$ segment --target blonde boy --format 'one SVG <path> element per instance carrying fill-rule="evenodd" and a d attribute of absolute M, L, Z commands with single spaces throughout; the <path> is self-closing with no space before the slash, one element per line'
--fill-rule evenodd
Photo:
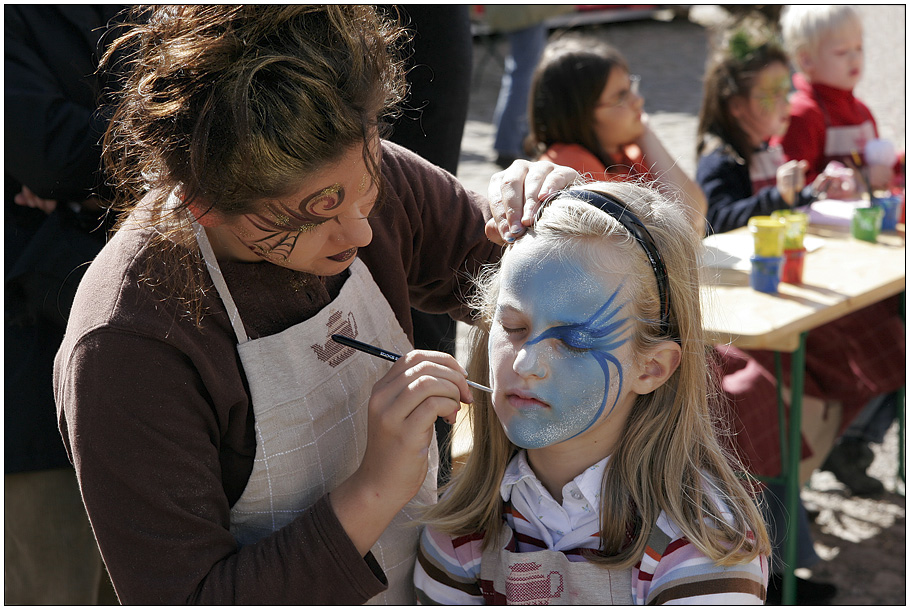
<path fill-rule="evenodd" d="M 866 142 L 878 137 L 877 126 L 869 108 L 853 95 L 853 89 L 862 77 L 863 65 L 863 30 L 861 18 L 852 7 L 841 5 L 803 5 L 786 7 L 781 19 L 781 26 L 785 48 L 798 72 L 792 77 L 796 91 L 791 98 L 790 124 L 787 132 L 780 142 L 787 159 L 806 160 L 809 164 L 805 180 L 810 183 L 832 161 L 852 162 L 854 151 L 862 156 Z M 869 166 L 869 176 L 874 188 L 885 188 L 891 179 L 891 168 L 887 166 Z"/>

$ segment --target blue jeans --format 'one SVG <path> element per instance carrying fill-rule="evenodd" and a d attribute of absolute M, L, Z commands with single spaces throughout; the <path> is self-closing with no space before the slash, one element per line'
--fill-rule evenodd
<path fill-rule="evenodd" d="M 895 420 L 897 416 L 897 397 L 896 393 L 874 397 L 854 419 L 841 437 L 855 439 L 863 442 L 881 444 L 887 431 Z"/>
<path fill-rule="evenodd" d="M 784 542 L 788 534 L 786 529 L 787 523 L 785 504 L 786 492 L 784 486 L 778 483 L 768 483 L 762 493 L 761 510 L 765 520 L 772 546 L 772 556 L 771 571 L 780 575 L 783 571 L 783 556 Z M 808 568 L 821 560 L 814 550 L 814 546 L 809 527 L 808 516 L 800 499 L 797 514 L 789 525 L 797 537 L 797 547 L 796 568 Z"/>
<path fill-rule="evenodd" d="M 532 77 L 539 59 L 547 42 L 548 28 L 541 23 L 532 27 L 512 32 L 507 35 L 510 46 L 509 54 L 506 58 L 500 91 L 494 113 L 494 123 L 496 130 L 494 148 L 497 153 L 518 157 L 524 156 L 522 143 L 529 131 L 527 112 Z"/>

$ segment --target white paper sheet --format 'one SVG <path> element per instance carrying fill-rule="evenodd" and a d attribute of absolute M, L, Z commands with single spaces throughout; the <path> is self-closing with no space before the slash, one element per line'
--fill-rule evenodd
<path fill-rule="evenodd" d="M 745 232 L 725 233 L 711 235 L 703 239 L 705 249 L 702 259 L 702 265 L 720 269 L 730 269 L 747 271 L 751 269 L 750 258 L 754 252 L 754 243 L 750 234 Z M 804 246 L 809 253 L 820 248 L 824 242 L 821 238 L 808 234 L 804 239 Z"/>
<path fill-rule="evenodd" d="M 845 201 L 833 199 L 824 199 L 813 202 L 810 206 L 809 213 L 809 220 L 810 224 L 834 226 L 849 226 L 855 209 L 859 207 L 869 207 L 869 202 L 864 200 L 855 200 Z"/>

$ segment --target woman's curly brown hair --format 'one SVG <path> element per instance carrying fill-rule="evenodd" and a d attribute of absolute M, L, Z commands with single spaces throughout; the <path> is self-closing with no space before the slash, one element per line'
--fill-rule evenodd
<path fill-rule="evenodd" d="M 142 200 L 151 222 L 158 223 L 172 213 L 165 204 L 171 191 L 179 186 L 183 208 L 189 203 L 229 216 L 251 212 L 255 202 L 293 192 L 309 175 L 340 158 L 350 147 L 363 143 L 365 161 L 376 183 L 380 185 L 378 161 L 366 146 L 385 118 L 394 112 L 406 93 L 403 65 L 397 54 L 406 31 L 370 6 L 338 5 L 196 5 L 137 7 L 131 12 L 131 28 L 108 49 L 102 65 L 124 55 L 126 74 L 104 142 L 104 159 L 112 185 L 118 193 L 115 209 L 128 213 Z M 202 278 L 197 265 L 187 265 L 185 247 L 175 277 L 166 282 L 169 295 L 194 301 Z M 169 232 L 160 250 L 162 256 L 182 241 Z"/>

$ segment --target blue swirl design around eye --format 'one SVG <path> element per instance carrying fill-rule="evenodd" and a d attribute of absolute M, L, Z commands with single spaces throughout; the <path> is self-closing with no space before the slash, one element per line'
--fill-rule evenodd
<path fill-rule="evenodd" d="M 609 364 L 613 364 L 619 376 L 619 388 L 621 389 L 623 381 L 623 373 L 621 363 L 612 353 L 629 340 L 628 334 L 623 335 L 622 330 L 628 319 L 616 317 L 624 306 L 612 307 L 622 287 L 621 284 L 604 305 L 584 322 L 549 328 L 535 338 L 528 341 L 526 345 L 532 345 L 550 338 L 555 338 L 571 348 L 587 350 L 600 366 L 604 374 L 605 387 L 603 400 L 591 423 L 596 422 L 603 412 L 606 404 L 610 382 Z M 617 404 L 620 393 L 618 391 L 610 412 Z M 585 431 L 587 427 L 577 433 L 572 438 Z"/>

